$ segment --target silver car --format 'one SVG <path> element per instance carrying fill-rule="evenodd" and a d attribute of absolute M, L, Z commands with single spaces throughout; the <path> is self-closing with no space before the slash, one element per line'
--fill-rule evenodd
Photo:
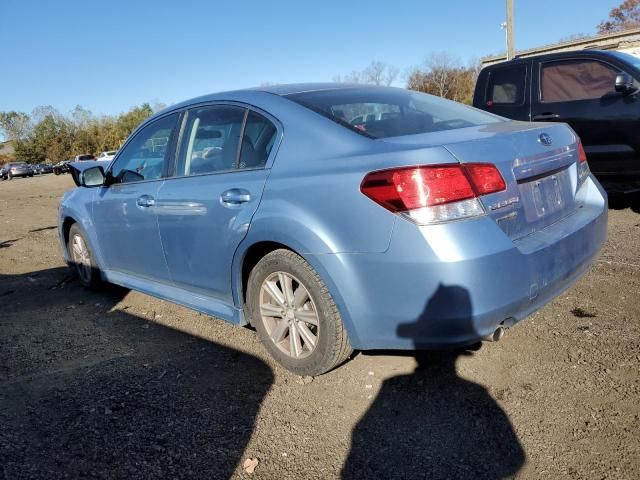
<path fill-rule="evenodd" d="M 33 169 L 27 163 L 23 162 L 12 162 L 4 165 L 0 170 L 0 177 L 3 180 L 10 180 L 16 177 L 33 177 L 34 173 Z"/>

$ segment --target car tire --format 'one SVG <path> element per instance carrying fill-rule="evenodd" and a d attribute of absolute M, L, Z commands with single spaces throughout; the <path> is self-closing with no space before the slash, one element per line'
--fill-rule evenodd
<path fill-rule="evenodd" d="M 304 376 L 315 376 L 328 372 L 342 363 L 351 355 L 352 349 L 338 309 L 323 281 L 314 269 L 302 258 L 290 250 L 278 249 L 264 256 L 251 271 L 248 282 L 246 308 L 250 322 L 255 328 L 262 343 L 275 360 L 293 373 Z"/>
<path fill-rule="evenodd" d="M 102 282 L 100 272 L 95 261 L 95 258 L 87 240 L 85 235 L 77 224 L 73 224 L 70 229 L 68 239 L 67 249 L 72 262 L 72 267 L 77 275 L 82 285 L 88 288 L 95 289 L 100 286 Z"/>

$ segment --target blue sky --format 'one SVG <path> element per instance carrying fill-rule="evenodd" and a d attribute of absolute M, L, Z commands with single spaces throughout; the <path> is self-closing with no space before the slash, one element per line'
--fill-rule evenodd
<path fill-rule="evenodd" d="M 334 76 L 365 68 L 371 60 L 380 60 L 394 65 L 404 72 L 433 52 L 446 51 L 466 61 L 504 50 L 504 34 L 499 25 L 504 19 L 505 0 L 413 1 L 392 1 L 324 0 L 320 2 L 287 1 L 143 0 L 0 0 L 0 110 L 17 110 L 29 112 L 38 105 L 51 105 L 66 113 L 78 104 L 98 114 L 118 113 L 143 102 L 172 103 L 205 93 L 258 85 L 265 82 L 280 83 L 311 81 L 330 81 Z M 521 49 L 547 44 L 576 33 L 594 34 L 596 27 L 621 0 L 515 0 L 516 48 Z"/>

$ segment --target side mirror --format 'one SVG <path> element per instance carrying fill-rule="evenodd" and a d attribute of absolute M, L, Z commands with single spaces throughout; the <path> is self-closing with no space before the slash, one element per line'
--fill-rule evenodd
<path fill-rule="evenodd" d="M 632 76 L 626 73 L 621 73 L 616 76 L 615 84 L 615 88 L 616 92 L 625 94 L 629 94 L 634 92 L 638 89 L 635 85 L 634 80 Z"/>
<path fill-rule="evenodd" d="M 80 173 L 80 185 L 84 187 L 95 187 L 104 185 L 105 181 L 105 175 L 102 167 L 100 166 L 88 168 Z"/>

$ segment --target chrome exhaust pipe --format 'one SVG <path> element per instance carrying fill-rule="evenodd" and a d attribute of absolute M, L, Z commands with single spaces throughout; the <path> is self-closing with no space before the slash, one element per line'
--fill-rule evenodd
<path fill-rule="evenodd" d="M 492 342 L 497 342 L 501 340 L 504 335 L 505 331 L 504 327 L 500 326 L 491 334 L 483 338 L 483 341 Z"/>

